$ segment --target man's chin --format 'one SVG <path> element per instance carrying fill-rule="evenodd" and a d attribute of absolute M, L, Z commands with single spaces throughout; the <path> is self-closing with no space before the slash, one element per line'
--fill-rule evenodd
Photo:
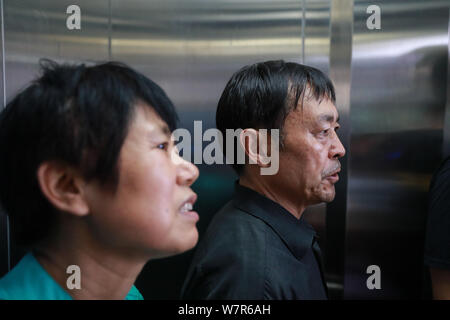
<path fill-rule="evenodd" d="M 335 195 L 331 196 L 330 196 L 323 199 L 323 202 L 329 203 L 333 201 L 335 197 Z"/>
<path fill-rule="evenodd" d="M 325 202 L 328 203 L 333 201 L 335 197 L 335 190 L 334 185 L 332 186 L 327 188 L 327 190 L 324 190 L 320 196 L 321 202 Z"/>

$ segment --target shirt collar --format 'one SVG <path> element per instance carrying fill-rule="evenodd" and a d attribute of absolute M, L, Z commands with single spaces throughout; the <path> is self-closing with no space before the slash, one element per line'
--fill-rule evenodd
<path fill-rule="evenodd" d="M 303 216 L 299 219 L 296 218 L 289 212 L 279 204 L 271 200 L 257 192 L 241 185 L 237 181 L 235 184 L 235 191 L 233 199 L 234 206 L 262 220 L 272 228 L 280 237 L 297 259 L 301 259 L 311 247 L 316 233 L 310 224 L 304 220 Z"/>

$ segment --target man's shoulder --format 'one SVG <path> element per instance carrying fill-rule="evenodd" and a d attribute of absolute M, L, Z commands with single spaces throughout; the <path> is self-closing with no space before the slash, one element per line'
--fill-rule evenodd
<path fill-rule="evenodd" d="M 202 265 L 216 264 L 217 262 L 238 263 L 236 264 L 244 263 L 241 267 L 250 266 L 259 262 L 264 258 L 260 255 L 265 252 L 266 240 L 266 236 L 269 227 L 260 219 L 238 208 L 230 201 L 215 214 L 204 235 L 200 240 L 196 249 L 195 258 L 196 262 Z"/>
<path fill-rule="evenodd" d="M 231 242 L 234 244 L 241 242 L 246 242 L 251 239 L 253 244 L 257 244 L 263 241 L 266 233 L 269 227 L 264 221 L 248 212 L 244 211 L 234 204 L 232 200 L 221 208 L 213 217 L 207 229 L 205 236 L 205 241 L 210 242 L 218 241 L 223 242 Z"/>
<path fill-rule="evenodd" d="M 266 244 L 265 237 L 266 232 L 264 222 L 248 213 L 238 208 L 230 201 L 216 213 L 204 235 L 197 246 L 182 292 L 182 297 L 189 299 L 263 299 L 265 272 L 265 248 Z"/>

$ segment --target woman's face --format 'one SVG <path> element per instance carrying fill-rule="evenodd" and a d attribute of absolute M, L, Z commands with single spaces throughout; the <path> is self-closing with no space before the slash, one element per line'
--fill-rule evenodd
<path fill-rule="evenodd" d="M 118 163 L 119 177 L 117 188 L 114 194 L 97 183 L 88 183 L 86 191 L 86 197 L 90 208 L 89 223 L 90 229 L 98 240 L 110 248 L 116 249 L 127 254 L 148 259 L 168 256 L 186 251 L 194 247 L 198 239 L 196 224 L 199 218 L 196 212 L 192 211 L 192 207 L 196 199 L 196 194 L 189 188 L 198 177 L 198 169 L 191 163 L 180 158 L 174 147 L 167 124 L 148 106 L 138 105 L 127 136 L 121 150 Z"/>

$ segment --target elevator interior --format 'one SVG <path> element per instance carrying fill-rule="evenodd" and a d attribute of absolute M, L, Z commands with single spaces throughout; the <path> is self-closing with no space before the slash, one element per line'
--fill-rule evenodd
<path fill-rule="evenodd" d="M 202 120 L 203 130 L 215 127 L 215 110 L 219 96 L 231 75 L 242 66 L 259 61 L 280 59 L 313 65 L 330 76 L 336 87 L 338 109 L 341 121 L 340 137 L 347 150 L 335 201 L 309 208 L 305 215 L 318 231 L 325 262 L 326 277 L 331 299 L 397 299 L 429 297 L 429 285 L 422 261 L 428 184 L 432 173 L 444 156 L 450 154 L 449 43 L 449 0 L 417 1 L 384 0 L 380 1 L 348 0 L 127 0 L 72 1 L 62 0 L 1 0 L 1 89 L 4 103 L 36 75 L 40 57 L 69 62 L 114 60 L 127 63 L 160 84 L 175 104 L 181 121 L 178 125 L 192 131 L 194 120 Z M 149 262 L 138 279 L 137 286 L 147 299 L 177 299 L 192 255 L 191 251 L 178 256 Z M 230 198 L 236 177 L 231 168 L 221 165 L 199 164 L 200 177 L 193 187 L 199 197 L 196 206 L 201 218 L 198 226 L 201 237 L 214 213 Z M 6 214 L 0 213 L 0 277 L 16 264 L 24 251 L 12 242 Z M 67 26 L 67 8 L 75 3 L 81 9 L 81 29 L 70 30 Z M 366 285 L 369 265 L 378 265 L 381 271 L 381 289 L 369 290 Z M 366 11 L 371 4 L 381 8 L 380 29 L 369 29 L 367 20 L 372 15 Z"/>

